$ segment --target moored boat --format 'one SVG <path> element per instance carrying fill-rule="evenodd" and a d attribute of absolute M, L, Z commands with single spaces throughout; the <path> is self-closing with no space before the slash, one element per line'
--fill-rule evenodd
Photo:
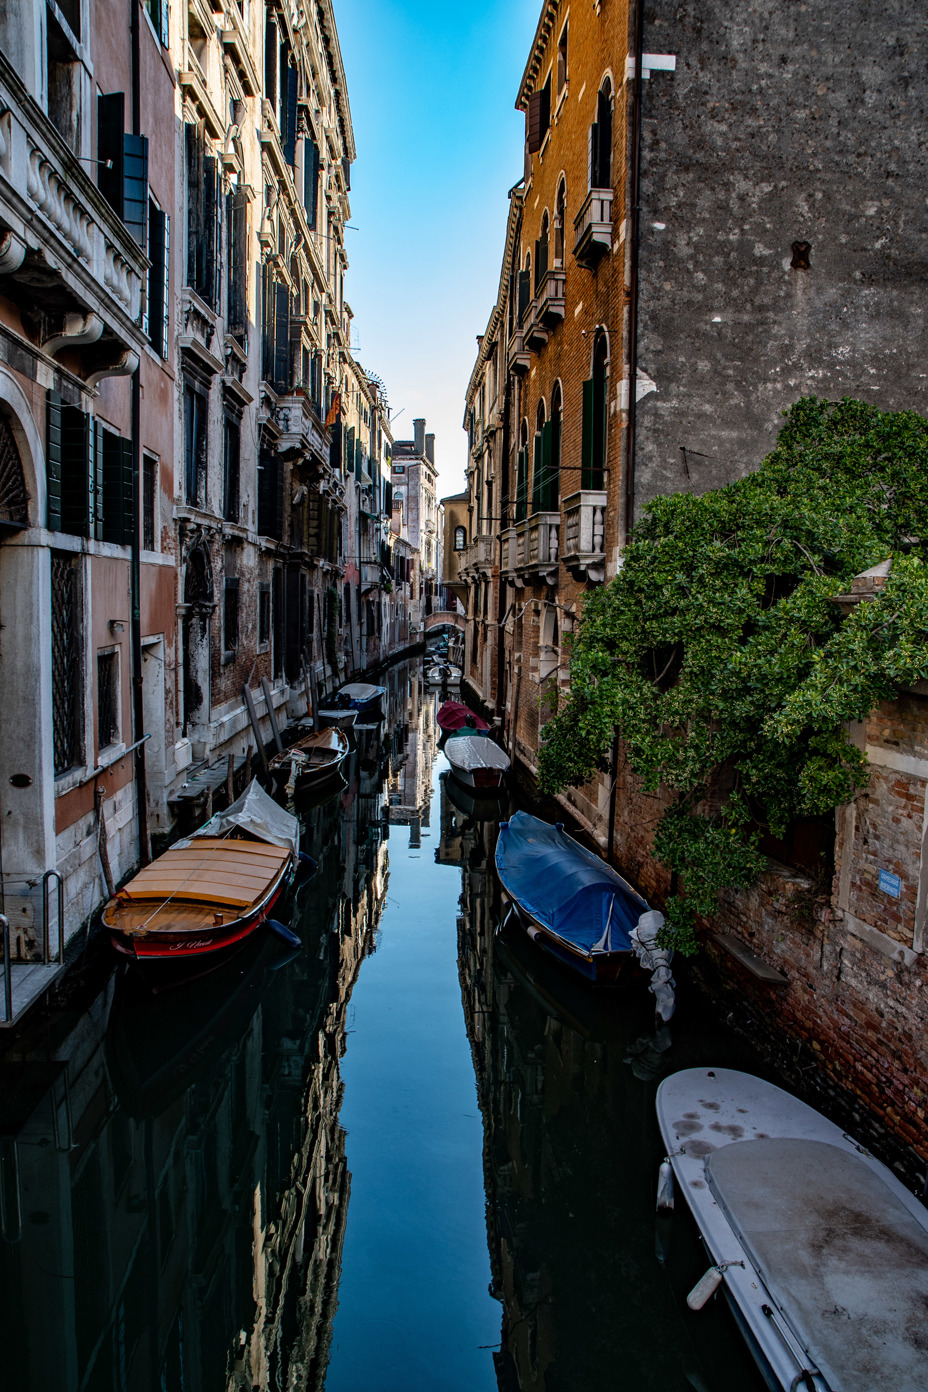
<path fill-rule="evenodd" d="M 658 1087 L 657 1112 L 668 1161 L 698 1225 L 713 1265 L 689 1295 L 688 1304 L 696 1310 L 721 1286 L 769 1386 L 788 1392 L 898 1392 L 928 1387 L 928 1345 L 924 1333 L 924 1313 L 928 1303 L 928 1212 L 884 1165 L 827 1118 L 788 1093 L 756 1077 L 735 1070 L 695 1068 L 673 1074 Z"/>
<path fill-rule="evenodd" d="M 387 692 L 385 687 L 369 683 L 358 682 L 347 684 L 341 687 L 329 704 L 333 709 L 349 709 L 361 714 L 372 714 L 382 711 L 382 701 Z"/>
<path fill-rule="evenodd" d="M 430 666 L 426 673 L 426 680 L 429 685 L 446 685 L 459 684 L 462 674 L 460 667 L 447 661 Z"/>
<path fill-rule="evenodd" d="M 278 792 L 288 788 L 293 792 L 301 792 L 323 783 L 339 772 L 350 749 L 348 738 L 343 731 L 333 727 L 309 734 L 282 753 L 274 756 L 269 765 L 269 772 Z"/>
<path fill-rule="evenodd" d="M 129 881 L 104 908 L 102 918 L 114 948 L 123 954 L 145 962 L 174 961 L 223 950 L 241 942 L 263 923 L 286 886 L 297 864 L 299 837 L 299 821 L 277 805 L 255 780 L 229 808 L 215 815 L 191 837 L 181 839 Z"/>
<path fill-rule="evenodd" d="M 351 730 L 355 725 L 359 714 L 358 710 L 348 707 L 342 708 L 332 707 L 318 710 L 317 714 L 320 727 L 325 728 L 337 728 L 343 730 Z"/>
<path fill-rule="evenodd" d="M 669 1020 L 674 1008 L 673 980 L 670 970 L 670 953 L 657 947 L 655 938 L 664 921 L 630 885 L 599 856 L 587 850 L 565 832 L 560 824 L 554 826 L 521 810 L 501 825 L 495 856 L 497 873 L 518 922 L 537 945 L 593 985 L 614 984 L 638 958 L 652 974 L 651 988 L 661 1018 Z"/>
<path fill-rule="evenodd" d="M 469 737 L 460 735 L 447 743 L 444 751 L 454 776 L 466 787 L 476 790 L 499 789 L 510 767 L 510 757 L 491 740 L 485 737 Z"/>
<path fill-rule="evenodd" d="M 446 739 L 462 735 L 488 735 L 490 726 L 484 720 L 461 702 L 449 699 L 443 702 L 436 715 L 436 721 Z"/>

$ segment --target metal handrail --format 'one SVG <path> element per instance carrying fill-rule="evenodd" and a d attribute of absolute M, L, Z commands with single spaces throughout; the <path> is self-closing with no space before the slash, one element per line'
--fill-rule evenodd
<path fill-rule="evenodd" d="M 42 882 L 43 904 L 43 942 L 44 964 L 50 965 L 49 901 L 49 884 L 53 877 L 57 882 L 57 922 L 58 932 L 57 955 L 58 965 L 63 965 L 64 961 L 63 881 L 61 874 L 55 868 L 45 871 Z"/>
<path fill-rule="evenodd" d="M 0 913 L 0 930 L 2 930 L 2 936 L 4 960 L 4 990 L 5 1010 L 4 1023 L 10 1024 L 13 1014 L 12 976 L 11 955 L 10 930 L 9 920 L 5 914 Z"/>

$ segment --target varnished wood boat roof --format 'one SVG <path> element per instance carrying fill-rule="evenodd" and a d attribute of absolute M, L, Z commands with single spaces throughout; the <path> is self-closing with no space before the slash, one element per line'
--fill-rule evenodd
<path fill-rule="evenodd" d="M 120 891 L 119 900 L 146 903 L 151 907 L 169 898 L 173 902 L 212 904 L 244 909 L 260 902 L 290 857 L 286 848 L 261 842 L 238 839 L 202 837 L 193 839 L 187 846 L 171 848 L 142 870 Z"/>

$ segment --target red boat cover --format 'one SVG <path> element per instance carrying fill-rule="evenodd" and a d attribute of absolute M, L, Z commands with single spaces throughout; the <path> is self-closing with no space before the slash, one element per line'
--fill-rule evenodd
<path fill-rule="evenodd" d="M 461 729 L 472 722 L 475 729 L 485 731 L 489 730 L 489 725 L 462 703 L 454 700 L 447 700 L 442 704 L 437 714 L 437 723 L 442 730 L 456 731 Z"/>

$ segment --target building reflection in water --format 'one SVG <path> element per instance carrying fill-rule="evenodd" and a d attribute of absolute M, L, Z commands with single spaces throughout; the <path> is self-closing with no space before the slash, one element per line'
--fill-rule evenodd
<path fill-rule="evenodd" d="M 676 1274 L 656 1260 L 654 1191 L 661 1150 L 653 1115 L 657 1074 L 671 1070 L 669 1030 L 656 1031 L 647 989 L 600 993 L 574 982 L 521 935 L 498 934 L 500 895 L 493 864 L 500 809 L 472 802 L 449 775 L 442 780 L 442 843 L 437 858 L 461 867 L 462 891 L 458 941 L 460 981 L 484 1127 L 484 1160 L 492 1292 L 502 1304 L 501 1344 L 494 1355 L 500 1392 L 570 1392 L 622 1388 L 660 1392 L 756 1385 L 736 1351 L 729 1375 L 706 1377 L 714 1351 L 694 1347 L 670 1281 Z M 677 1241 L 671 1265 L 692 1285 L 706 1264 L 694 1241 Z"/>
<path fill-rule="evenodd" d="M 0 1061 L 0 1278 L 5 1297 L 0 1307 L 5 1385 L 27 1389 L 160 1392 L 324 1387 L 350 1186 L 339 1114 L 349 998 L 363 959 L 373 949 L 389 876 L 383 798 L 390 802 L 387 818 L 417 829 L 428 816 L 428 776 L 434 749 L 434 705 L 420 696 L 415 667 L 390 671 L 388 717 L 359 735 L 345 784 L 315 806 L 299 807 L 306 846 L 319 861 L 319 873 L 296 893 L 291 921 L 304 942 L 296 957 L 270 934 L 259 936 L 230 961 L 194 982 L 154 995 L 129 972 L 114 973 L 105 951 L 84 966 L 64 1003 L 23 1032 Z"/>

